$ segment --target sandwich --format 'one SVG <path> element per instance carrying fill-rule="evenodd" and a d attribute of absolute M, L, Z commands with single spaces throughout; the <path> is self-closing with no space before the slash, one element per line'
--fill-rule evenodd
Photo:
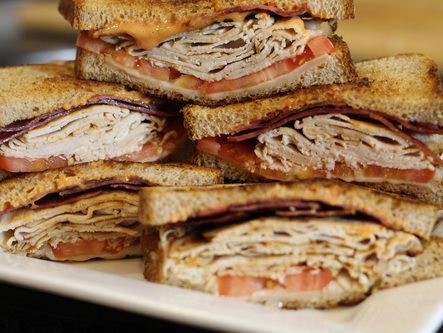
<path fill-rule="evenodd" d="M 138 0 L 127 2 L 112 0 L 60 0 L 59 10 L 75 29 L 79 30 L 77 61 L 77 73 L 80 78 L 123 83 L 144 92 L 174 99 L 192 101 L 207 105 L 220 104 L 265 96 L 312 85 L 348 82 L 356 78 L 348 47 L 335 33 L 337 20 L 352 18 L 354 14 L 353 0 L 297 1 L 278 0 L 273 2 L 253 0 L 217 1 L 213 0 L 195 1 L 152 1 Z"/>
<path fill-rule="evenodd" d="M 11 172 L 33 172 L 99 160 L 113 160 L 143 162 L 155 162 L 170 158 L 174 152 L 179 151 L 181 146 L 186 140 L 186 135 L 178 112 L 182 105 L 148 97 L 140 93 L 116 84 L 77 80 L 74 76 L 74 62 L 0 68 L 0 169 Z"/>
<path fill-rule="evenodd" d="M 432 261 L 432 256 L 441 256 L 442 244 L 434 245 L 431 234 L 438 217 L 436 206 L 424 202 L 407 199 L 351 184 L 329 180 L 308 180 L 300 182 L 251 184 L 200 187 L 145 188 L 140 193 L 139 221 L 148 227 L 142 237 L 142 247 L 145 252 L 144 274 L 148 281 L 198 290 L 223 296 L 240 297 L 247 300 L 287 308 L 327 308 L 342 304 L 351 304 L 362 300 L 375 290 L 408 282 L 415 278 L 429 278 L 443 274 L 442 265 Z M 428 275 L 420 270 L 425 262 L 434 264 L 427 268 Z"/>
<path fill-rule="evenodd" d="M 197 141 L 196 163 L 203 165 L 217 166 L 225 170 L 226 177 L 232 180 L 252 181 L 267 180 L 287 181 L 312 178 L 331 178 L 366 184 L 384 190 L 408 194 L 443 206 L 442 166 L 443 140 L 443 92 L 435 63 L 424 56 L 408 54 L 360 62 L 356 64 L 357 73 L 366 80 L 357 83 L 312 87 L 282 95 L 249 102 L 216 107 L 188 106 L 183 109 L 185 124 L 191 139 Z"/>
<path fill-rule="evenodd" d="M 139 244 L 141 226 L 138 222 L 138 191 L 144 186 L 159 186 L 210 185 L 220 183 L 222 179 L 221 173 L 214 169 L 184 165 L 105 161 L 97 161 L 89 163 L 36 173 L 23 174 L 15 178 L 11 178 L 0 183 L 0 247 L 10 253 L 59 261 L 80 261 L 96 258 L 114 259 L 129 256 L 140 256 L 141 252 Z"/>

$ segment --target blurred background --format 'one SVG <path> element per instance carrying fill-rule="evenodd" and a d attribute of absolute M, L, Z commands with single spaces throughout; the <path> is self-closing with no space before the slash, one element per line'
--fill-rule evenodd
<path fill-rule="evenodd" d="M 340 22 L 338 32 L 350 46 L 353 56 L 356 60 L 408 52 L 417 52 L 422 53 L 432 58 L 439 64 L 440 70 L 443 76 L 443 0 L 355 0 L 356 6 L 356 20 Z M 75 33 L 64 19 L 57 13 L 57 0 L 0 0 L 0 65 L 7 65 L 29 63 L 40 63 L 57 59 L 73 59 L 75 55 L 74 45 L 75 41 Z"/>

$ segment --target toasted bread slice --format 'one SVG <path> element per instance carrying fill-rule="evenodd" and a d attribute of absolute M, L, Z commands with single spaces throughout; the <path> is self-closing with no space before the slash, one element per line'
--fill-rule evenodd
<path fill-rule="evenodd" d="M 220 170 L 183 164 L 160 164 L 102 161 L 98 161 L 39 173 L 28 174 L 8 179 L 0 183 L 0 212 L 11 210 L 30 205 L 48 194 L 55 193 L 74 188 L 87 188 L 89 184 L 104 182 L 111 180 L 117 183 L 129 183 L 135 179 L 147 184 L 167 186 L 202 185 L 218 184 L 224 182 Z"/>
<path fill-rule="evenodd" d="M 332 0 L 328 1 L 310 0 L 278 0 L 270 2 L 266 1 L 248 0 L 222 1 L 214 0 L 192 1 L 187 0 L 177 1 L 168 0 L 164 1 L 155 0 L 151 1 L 139 0 L 103 0 L 99 1 L 87 0 L 61 0 L 59 4 L 59 11 L 71 24 L 76 30 L 96 30 L 101 29 L 125 22 L 153 22 L 157 24 L 164 24 L 165 22 L 181 20 L 188 22 L 201 17 L 210 17 L 227 10 L 245 7 L 254 8 L 258 6 L 269 6 L 284 11 L 291 11 L 300 9 L 313 16 L 325 19 L 346 19 L 354 17 L 354 5 L 353 0 Z"/>
<path fill-rule="evenodd" d="M 0 68 L 0 79 L 2 83 L 0 89 L 0 128 L 17 121 L 29 119 L 60 109 L 68 109 L 86 104 L 91 100 L 99 96 L 112 97 L 151 104 L 154 100 L 136 91 L 130 91 L 121 85 L 108 83 L 78 80 L 75 76 L 74 69 L 74 62 L 32 65 Z"/>
<path fill-rule="evenodd" d="M 227 185 L 198 188 L 194 187 L 172 188 L 153 187 L 144 189 L 140 192 L 140 202 L 139 219 L 142 224 L 157 226 L 182 222 L 208 212 L 225 210 L 230 206 L 261 202 L 267 200 L 297 200 L 321 202 L 333 206 L 350 208 L 376 218 L 389 228 L 409 232 L 425 238 L 429 238 L 437 217 L 437 206 L 410 199 L 390 195 L 363 187 L 336 181 L 320 180 L 310 180 L 293 183 L 276 183 L 241 185 Z"/>
<path fill-rule="evenodd" d="M 289 91 L 303 87 L 336 83 L 344 83 L 357 79 L 348 47 L 339 37 L 334 36 L 332 40 L 337 50 L 329 57 L 325 65 L 314 67 L 300 75 L 298 71 L 277 78 L 277 79 L 248 88 L 225 93 L 210 95 L 200 95 L 191 90 L 183 89 L 169 82 L 128 73 L 125 69 L 112 65 L 106 61 L 106 55 L 98 54 L 82 49 L 78 49 L 76 68 L 78 77 L 84 79 L 111 82 L 117 82 L 134 88 L 142 92 L 172 99 L 183 100 L 206 105 L 215 105 L 242 101 Z"/>
<path fill-rule="evenodd" d="M 215 108 L 192 105 L 186 106 L 183 110 L 186 127 L 192 140 L 197 140 L 208 137 L 214 137 L 235 134 L 241 126 L 276 117 L 281 113 L 290 110 L 296 111 L 314 105 L 345 105 L 355 109 L 367 109 L 380 112 L 412 122 L 443 126 L 443 118 L 441 114 L 443 107 L 443 93 L 436 65 L 433 61 L 422 55 L 414 54 L 406 54 L 359 62 L 355 65 L 359 76 L 368 78 L 370 84 L 365 84 L 361 82 L 338 85 L 311 87 L 286 94 L 243 103 L 221 106 Z"/>

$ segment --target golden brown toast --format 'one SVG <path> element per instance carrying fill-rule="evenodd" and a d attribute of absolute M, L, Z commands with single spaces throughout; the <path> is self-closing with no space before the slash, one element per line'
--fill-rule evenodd
<path fill-rule="evenodd" d="M 199 1 L 185 0 L 174 1 L 170 0 L 103 0 L 99 1 L 93 0 L 60 0 L 59 11 L 72 25 L 76 30 L 99 30 L 123 22 L 156 22 L 160 24 L 170 21 L 176 21 L 182 19 L 187 21 L 204 16 L 211 16 L 229 9 L 238 7 L 271 6 L 280 10 L 289 11 L 302 8 L 313 16 L 325 19 L 348 19 L 354 17 L 354 5 L 353 0 L 332 0 L 328 1 L 310 0 L 277 0 L 273 1 L 241 0 L 226 1 L 218 0 L 203 0 Z"/>
<path fill-rule="evenodd" d="M 74 72 L 74 62 L 38 65 L 31 65 L 0 68 L 0 81 L 2 82 L 0 90 L 0 128 L 7 125 L 20 120 L 30 119 L 60 109 L 68 109 L 77 106 L 81 106 L 98 96 L 111 96 L 117 98 L 143 102 L 147 104 L 151 103 L 152 99 L 136 91 L 130 91 L 121 85 L 92 81 L 83 81 L 76 78 Z"/>

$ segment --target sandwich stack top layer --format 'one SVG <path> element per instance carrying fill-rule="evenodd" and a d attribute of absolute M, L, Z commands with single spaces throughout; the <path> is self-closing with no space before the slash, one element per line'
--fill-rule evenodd
<path fill-rule="evenodd" d="M 312 180 L 295 183 L 271 183 L 265 184 L 216 186 L 201 188 L 190 187 L 182 188 L 165 188 L 155 187 L 143 189 L 140 193 L 141 205 L 139 216 L 141 223 L 155 226 L 183 222 L 212 213 L 227 211 L 233 206 L 262 203 L 271 200 L 275 202 L 293 200 L 300 200 L 306 202 L 318 202 L 336 207 L 343 207 L 351 210 L 353 214 L 362 213 L 375 219 L 384 225 L 392 229 L 409 232 L 428 239 L 437 220 L 437 206 L 372 190 L 367 188 L 340 182 L 321 180 Z"/>

